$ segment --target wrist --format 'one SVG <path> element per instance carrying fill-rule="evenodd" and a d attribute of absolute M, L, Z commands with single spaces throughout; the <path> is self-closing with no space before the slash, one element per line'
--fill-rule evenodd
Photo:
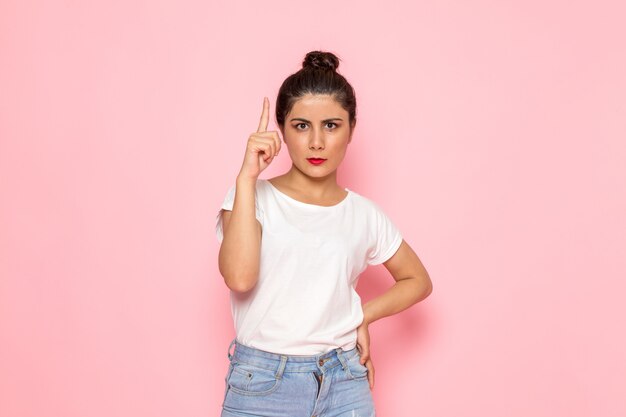
<path fill-rule="evenodd" d="M 244 175 L 238 175 L 236 179 L 236 185 L 246 186 L 250 185 L 255 186 L 257 181 L 257 178 L 253 177 L 249 177 Z"/>

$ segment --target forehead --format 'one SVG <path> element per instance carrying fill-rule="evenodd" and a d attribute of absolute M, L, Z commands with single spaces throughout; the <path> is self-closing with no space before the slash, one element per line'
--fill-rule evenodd
<path fill-rule="evenodd" d="M 297 100 L 294 104 L 289 114 L 292 117 L 302 117 L 307 116 L 311 118 L 319 118 L 321 119 L 333 117 L 340 117 L 342 116 L 347 119 L 348 112 L 330 95 L 319 95 L 307 94 Z"/>

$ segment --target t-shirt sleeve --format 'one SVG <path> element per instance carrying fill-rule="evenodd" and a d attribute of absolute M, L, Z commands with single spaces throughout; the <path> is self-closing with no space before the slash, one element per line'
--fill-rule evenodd
<path fill-rule="evenodd" d="M 399 230 L 390 218 L 376 205 L 374 205 L 375 209 L 374 235 L 372 243 L 368 252 L 367 263 L 370 265 L 378 265 L 384 263 L 394 255 L 401 245 L 403 238 Z"/>
<path fill-rule="evenodd" d="M 236 190 L 236 185 L 232 185 L 229 189 L 217 214 L 216 218 L 216 222 L 215 229 L 217 238 L 219 243 L 222 243 L 223 239 L 223 229 L 222 214 L 223 210 L 227 210 L 232 211 L 234 203 L 235 194 Z M 263 224 L 263 211 L 260 206 L 258 196 L 258 191 L 255 191 L 255 216 L 260 223 Z"/>

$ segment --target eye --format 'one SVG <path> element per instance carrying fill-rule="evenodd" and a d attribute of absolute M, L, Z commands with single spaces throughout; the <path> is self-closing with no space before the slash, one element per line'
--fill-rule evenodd
<path fill-rule="evenodd" d="M 337 127 L 337 124 L 333 122 L 327 122 L 326 125 L 328 127 L 330 125 L 334 126 L 329 128 L 333 129 L 331 128 L 336 127 Z"/>
<path fill-rule="evenodd" d="M 300 130 L 301 130 L 305 128 L 306 128 L 306 123 L 302 122 L 303 123 L 299 123 L 295 125 L 296 129 Z M 300 128 L 300 126 L 305 126 L 301 129 Z"/>

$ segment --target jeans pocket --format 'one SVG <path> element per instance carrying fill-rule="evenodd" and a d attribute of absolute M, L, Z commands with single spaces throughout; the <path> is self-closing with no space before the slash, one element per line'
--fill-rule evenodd
<path fill-rule="evenodd" d="M 357 353 L 347 361 L 347 372 L 351 379 L 358 380 L 367 379 L 368 373 L 368 368 L 360 363 L 361 356 L 357 350 Z"/>
<path fill-rule="evenodd" d="M 279 386 L 282 380 L 276 377 L 276 372 L 269 369 L 261 368 L 244 363 L 233 363 L 230 376 L 227 382 L 229 387 L 232 391 L 243 395 L 256 396 L 260 396 L 267 395 L 275 391 Z"/>

